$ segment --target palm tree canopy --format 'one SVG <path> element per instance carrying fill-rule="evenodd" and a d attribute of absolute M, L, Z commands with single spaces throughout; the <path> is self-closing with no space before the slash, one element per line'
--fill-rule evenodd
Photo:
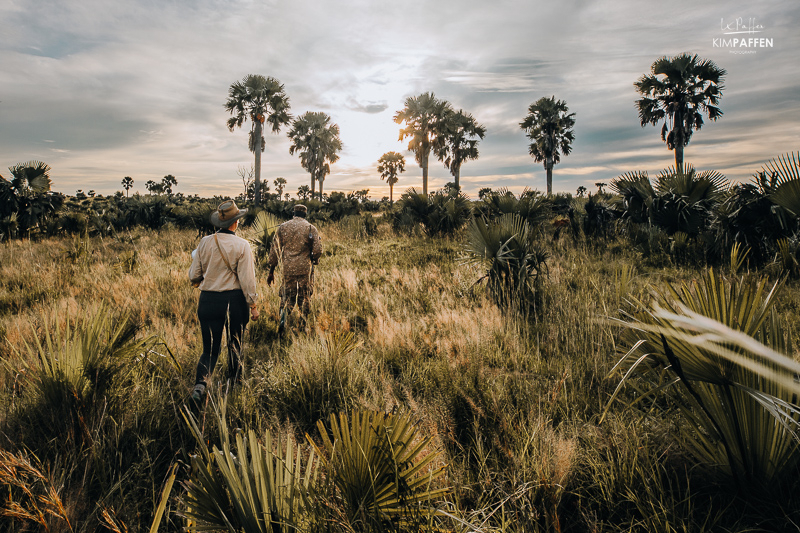
<path fill-rule="evenodd" d="M 248 75 L 240 81 L 234 83 L 230 86 L 228 99 L 224 107 L 233 115 L 227 122 L 228 130 L 233 131 L 235 127 L 240 127 L 249 118 L 254 128 L 256 122 L 270 124 L 272 131 L 278 133 L 282 125 L 288 125 L 291 120 L 289 99 L 284 90 L 284 86 L 275 78 L 258 75 Z M 256 140 L 252 138 L 254 130 L 251 130 L 250 150 L 255 152 Z M 263 137 L 262 139 L 262 152 L 264 148 Z"/>
<path fill-rule="evenodd" d="M 478 159 L 479 154 L 477 147 L 478 142 L 485 137 L 486 128 L 478 123 L 472 115 L 460 110 L 450 114 L 446 123 L 447 129 L 443 136 L 443 143 L 437 150 L 437 155 L 454 176 L 458 173 L 463 161 Z"/>
<path fill-rule="evenodd" d="M 546 166 L 549 159 L 553 164 L 560 163 L 560 154 L 567 155 L 571 152 L 571 143 L 575 140 L 573 129 L 575 122 L 575 113 L 568 113 L 569 109 L 564 101 L 558 100 L 554 96 L 541 98 L 529 106 L 527 118 L 519 124 L 531 141 L 529 152 L 536 162 L 544 162 Z"/>
<path fill-rule="evenodd" d="M 722 93 L 724 76 L 728 73 L 712 61 L 699 59 L 697 55 L 690 55 L 685 53 L 672 58 L 662 56 L 652 64 L 650 74 L 642 76 L 634 85 L 642 97 L 636 104 L 642 126 L 649 124 L 656 125 L 664 119 L 661 136 L 670 150 L 688 145 L 693 131 L 702 129 L 704 112 L 713 122 L 723 114 L 718 105 Z"/>
<path fill-rule="evenodd" d="M 394 120 L 397 124 L 405 123 L 407 127 L 400 129 L 399 141 L 409 138 L 408 150 L 415 153 L 415 159 L 422 167 L 424 158 L 428 155 L 431 149 L 438 149 L 444 141 L 442 135 L 446 130 L 446 121 L 452 110 L 450 103 L 444 100 L 438 100 L 433 93 L 424 93 L 415 97 L 410 97 L 406 99 L 404 108 L 396 113 Z"/>
<path fill-rule="evenodd" d="M 339 134 L 339 126 L 331 123 L 331 117 L 324 112 L 306 112 L 294 121 L 288 135 L 292 142 L 289 151 L 293 156 L 295 152 L 299 152 L 302 167 L 316 179 L 323 179 L 330 171 L 330 163 L 334 163 L 339 159 L 338 152 L 342 150 L 342 144 Z"/>
<path fill-rule="evenodd" d="M 389 185 L 394 185 L 399 179 L 399 174 L 405 171 L 405 159 L 403 155 L 397 152 L 392 151 L 384 154 L 379 160 L 379 164 L 377 169 L 380 174 L 381 179 L 386 180 Z"/>

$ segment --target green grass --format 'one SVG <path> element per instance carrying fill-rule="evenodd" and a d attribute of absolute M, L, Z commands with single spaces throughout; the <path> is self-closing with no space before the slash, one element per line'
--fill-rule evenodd
<path fill-rule="evenodd" d="M 247 328 L 244 383 L 228 396 L 228 425 L 305 443 L 304 432 L 320 444 L 317 422 L 344 411 L 398 409 L 411 414 L 419 431 L 440 454 L 434 466 L 447 466 L 440 485 L 453 488 L 445 510 L 454 518 L 439 517 L 435 527 L 463 531 L 465 521 L 482 531 L 691 531 L 796 530 L 800 519 L 797 484 L 766 500 L 757 494 L 739 495 L 706 469 L 698 469 L 676 435 L 684 420 L 665 399 L 661 410 L 636 411 L 614 402 L 604 422 L 599 421 L 620 378 L 609 371 L 627 349 L 622 328 L 605 320 L 636 311 L 636 300 L 646 301 L 651 289 L 701 277 L 701 267 L 649 263 L 622 241 L 583 243 L 564 234 L 559 241 L 541 240 L 550 255 L 540 309 L 527 317 L 497 306 L 477 266 L 462 260 L 463 235 L 441 239 L 395 234 L 384 221 L 371 236 L 352 220 L 320 227 L 325 251 L 316 272 L 316 289 L 306 331 L 291 330 L 284 341 L 277 338 L 278 288 L 266 286 L 264 271 L 258 275 L 262 317 Z M 149 529 L 172 464 L 181 464 L 160 530 L 177 531 L 183 524 L 176 497 L 183 493 L 196 443 L 181 414 L 201 348 L 196 309 L 198 293 L 187 281 L 190 253 L 197 243 L 195 231 L 135 231 L 125 236 L 10 242 L 0 245 L 0 354 L 4 363 L 0 375 L 0 448 L 11 454 L 33 453 L 41 471 L 49 471 L 73 531 L 96 531 L 108 515 L 133 531 Z M 90 439 L 76 439 L 56 424 L 45 424 L 41 399 L 27 383 L 24 343 L 43 337 L 46 317 L 83 317 L 99 302 L 105 302 L 114 316 L 128 314 L 144 335 L 160 336 L 180 366 L 173 366 L 166 352 L 155 352 L 114 383 L 106 397 L 94 398 L 91 419 L 84 419 Z M 775 307 L 791 337 L 800 325 L 800 286 L 790 280 L 776 297 Z M 350 531 L 347 515 L 329 493 L 322 512 L 328 529 Z M 198 416 L 198 429 L 212 441 L 218 424 L 210 409 Z M 0 487 L 4 502 L 18 494 L 14 488 Z M 23 529 L 19 517 L 11 531 Z"/>

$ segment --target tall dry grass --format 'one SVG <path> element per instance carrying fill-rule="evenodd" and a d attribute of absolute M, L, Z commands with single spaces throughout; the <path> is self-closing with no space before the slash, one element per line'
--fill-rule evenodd
<path fill-rule="evenodd" d="M 476 266 L 461 261 L 461 238 L 439 239 L 395 234 L 387 223 L 380 223 L 373 237 L 351 222 L 321 226 L 324 253 L 315 274 L 316 289 L 308 322 L 303 329 L 295 315 L 285 339 L 277 339 L 278 287 L 267 287 L 263 270 L 258 275 L 262 317 L 250 324 L 244 348 L 245 370 L 243 385 L 229 393 L 229 425 L 277 435 L 317 436 L 316 422 L 342 411 L 399 409 L 410 413 L 441 454 L 454 495 L 444 508 L 455 518 L 438 526 L 462 530 L 467 522 L 477 531 L 624 531 L 650 528 L 701 531 L 787 526 L 800 522 L 796 497 L 758 506 L 747 503 L 729 508 L 730 495 L 706 476 L 695 471 L 668 431 L 670 420 L 655 422 L 640 413 L 613 406 L 602 425 L 599 420 L 617 383 L 608 373 L 619 356 L 621 330 L 604 319 L 632 310 L 632 299 L 645 300 L 651 287 L 695 277 L 700 272 L 684 267 L 648 267 L 628 246 L 614 240 L 600 245 L 563 238 L 556 243 L 543 241 L 550 254 L 541 310 L 531 317 L 495 305 Z M 0 245 L 0 354 L 5 363 L 0 375 L 0 447 L 11 453 L 30 447 L 45 465 L 71 465 L 63 474 L 65 491 L 82 503 L 79 521 L 87 532 L 103 521 L 102 509 L 114 508 L 115 516 L 132 531 L 148 527 L 170 466 L 177 459 L 188 465 L 195 445 L 179 413 L 188 395 L 201 345 L 196 315 L 197 291 L 190 286 L 186 275 L 197 238 L 193 231 L 136 231 L 116 237 L 11 242 Z M 101 412 L 92 446 L 76 449 L 39 423 L 35 400 L 26 388 L 14 347 L 42 334 L 43 316 L 78 316 L 102 300 L 142 325 L 144 334 L 160 335 L 180 365 L 179 371 L 155 357 L 119 384 L 120 412 L 113 417 Z M 795 328 L 800 291 L 790 282 L 776 305 Z M 161 530 L 176 530 L 182 525 L 171 504 Z M 202 430 L 214 430 L 214 417 L 199 415 Z"/>

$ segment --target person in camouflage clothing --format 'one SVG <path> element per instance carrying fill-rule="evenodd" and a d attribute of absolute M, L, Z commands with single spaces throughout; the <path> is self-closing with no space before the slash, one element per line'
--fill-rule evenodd
<path fill-rule="evenodd" d="M 274 280 L 274 270 L 281 261 L 283 282 L 280 291 L 280 317 L 279 334 L 283 333 L 287 317 L 297 303 L 302 315 L 307 313 L 310 306 L 308 298 L 313 294 L 313 281 L 314 267 L 318 262 L 322 252 L 321 241 L 317 228 L 306 220 L 307 207 L 298 203 L 294 208 L 292 220 L 285 222 L 278 227 L 269 253 L 268 264 L 270 268 L 266 284 L 271 285 Z"/>

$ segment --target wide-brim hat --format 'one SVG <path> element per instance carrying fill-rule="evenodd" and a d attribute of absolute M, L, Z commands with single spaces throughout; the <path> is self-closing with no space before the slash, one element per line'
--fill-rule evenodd
<path fill-rule="evenodd" d="M 307 208 L 305 205 L 301 204 L 295 204 L 293 208 L 293 211 L 299 213 L 307 214 Z"/>
<path fill-rule="evenodd" d="M 222 229 L 227 228 L 237 220 L 246 215 L 248 209 L 239 209 L 233 200 L 229 200 L 220 204 L 217 209 L 211 213 L 210 220 L 211 224 L 218 228 Z"/>

